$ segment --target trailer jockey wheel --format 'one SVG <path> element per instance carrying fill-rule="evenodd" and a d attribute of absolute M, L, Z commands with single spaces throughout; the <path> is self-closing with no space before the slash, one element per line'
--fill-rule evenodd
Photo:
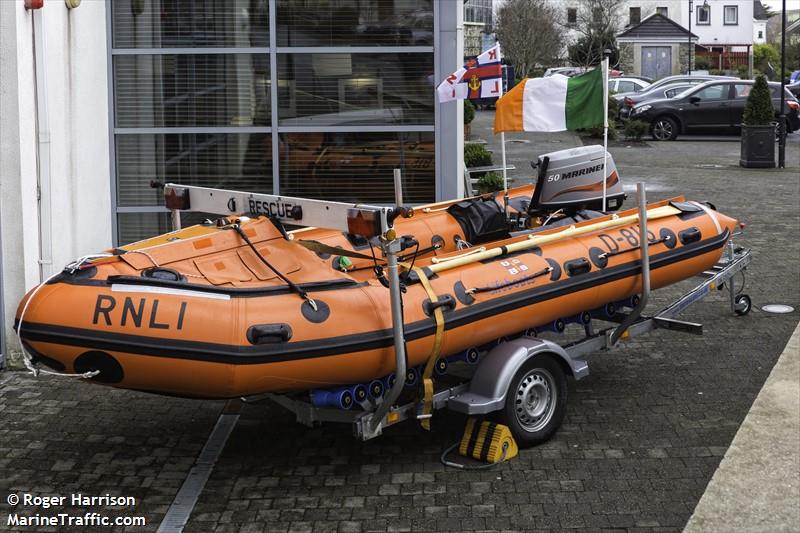
<path fill-rule="evenodd" d="M 560 425 L 564 416 L 567 398 L 567 387 L 566 378 L 560 365 L 552 356 L 544 354 L 535 357 L 525 362 L 512 379 L 506 394 L 506 405 L 498 414 L 502 423 L 509 427 L 515 440 L 521 448 L 528 447 L 545 442 L 553 435 Z"/>
<path fill-rule="evenodd" d="M 737 297 L 735 301 L 735 306 L 734 310 L 737 315 L 742 316 L 747 315 L 751 311 L 752 307 L 751 299 L 748 295 L 742 294 Z"/>

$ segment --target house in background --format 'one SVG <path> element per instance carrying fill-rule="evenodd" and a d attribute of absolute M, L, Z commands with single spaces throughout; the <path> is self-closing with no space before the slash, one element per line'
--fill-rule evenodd
<path fill-rule="evenodd" d="M 754 0 L 753 25 L 753 44 L 763 44 L 767 42 L 767 29 L 769 17 L 766 10 L 760 0 Z"/>
<path fill-rule="evenodd" d="M 692 12 L 692 32 L 698 35 L 698 46 L 696 52 L 696 62 L 711 70 L 719 70 L 747 74 L 751 59 L 754 31 L 754 0 L 694 0 Z M 688 0 L 686 6 L 684 17 L 688 14 Z"/>
<path fill-rule="evenodd" d="M 698 37 L 671 19 L 658 13 L 653 13 L 637 24 L 629 27 L 616 37 L 620 53 L 619 69 L 625 72 L 657 79 L 686 71 L 688 67 L 688 56 L 690 45 L 694 46 Z"/>

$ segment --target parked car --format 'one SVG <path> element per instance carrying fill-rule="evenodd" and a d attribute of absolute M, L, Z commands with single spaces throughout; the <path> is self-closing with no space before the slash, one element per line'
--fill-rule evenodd
<path fill-rule="evenodd" d="M 635 105 L 630 114 L 630 119 L 642 120 L 649 123 L 652 137 L 656 140 L 674 140 L 680 133 L 688 133 L 699 130 L 714 130 L 718 133 L 736 131 L 740 128 L 746 100 L 754 84 L 754 80 L 741 80 L 723 81 L 718 80 L 707 82 L 691 88 L 670 99 L 653 100 Z M 785 107 L 787 131 L 792 132 L 800 127 L 800 102 L 786 90 L 785 95 Z M 780 108 L 780 83 L 770 82 L 769 86 L 777 118 Z"/>
<path fill-rule="evenodd" d="M 799 80 L 791 84 L 785 86 L 789 91 L 792 94 L 796 97 L 800 97 L 800 80 Z"/>
<path fill-rule="evenodd" d="M 552 76 L 556 74 L 560 74 L 569 77 L 585 73 L 587 70 L 583 67 L 556 67 L 552 68 L 548 68 L 543 75 L 543 77 L 548 77 Z"/>
<path fill-rule="evenodd" d="M 684 82 L 670 84 L 663 85 L 654 89 L 649 87 L 638 93 L 627 96 L 620 102 L 620 107 L 619 118 L 622 120 L 627 120 L 633 107 L 638 104 L 644 103 L 653 100 L 672 98 L 695 85 Z"/>
<path fill-rule="evenodd" d="M 628 93 L 632 92 L 634 93 L 638 93 L 649 87 L 651 84 L 643 80 L 634 77 L 630 77 L 622 76 L 624 77 L 609 78 L 608 83 L 609 91 L 617 93 L 623 92 Z"/>
<path fill-rule="evenodd" d="M 651 90 L 671 84 L 676 83 L 686 83 L 694 85 L 714 80 L 721 80 L 728 79 L 733 80 L 738 78 L 730 76 L 715 76 L 707 75 L 703 76 L 699 75 L 673 75 L 662 78 L 648 86 L 648 90 Z M 635 93 L 627 93 L 621 92 L 613 96 L 618 100 L 616 101 L 621 101 L 627 96 Z"/>

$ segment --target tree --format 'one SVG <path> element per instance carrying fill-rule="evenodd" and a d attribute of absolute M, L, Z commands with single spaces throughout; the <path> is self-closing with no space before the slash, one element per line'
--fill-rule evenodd
<path fill-rule="evenodd" d="M 761 72 L 766 72 L 770 71 L 769 65 L 776 69 L 779 68 L 780 62 L 780 51 L 776 45 L 769 43 L 765 43 L 763 44 L 755 44 L 753 48 L 753 62 L 754 68 Z"/>
<path fill-rule="evenodd" d="M 580 66 L 586 67 L 599 64 L 603 58 L 604 49 L 611 49 L 610 65 L 615 66 L 618 62 L 618 51 L 616 43 L 616 34 L 620 31 L 622 17 L 621 12 L 626 0 L 583 0 L 577 11 L 575 23 L 565 25 L 579 34 L 576 41 L 568 47 L 568 55 L 571 63 Z"/>
<path fill-rule="evenodd" d="M 765 76 L 758 76 L 746 101 L 742 122 L 743 124 L 751 126 L 769 126 L 775 119 L 775 113 L 769 88 Z"/>
<path fill-rule="evenodd" d="M 496 22 L 496 33 L 504 54 L 509 63 L 514 65 L 518 79 L 528 77 L 538 65 L 549 65 L 555 62 L 562 47 L 562 38 L 563 32 L 559 26 L 556 10 L 548 0 L 507 0 L 498 10 Z"/>

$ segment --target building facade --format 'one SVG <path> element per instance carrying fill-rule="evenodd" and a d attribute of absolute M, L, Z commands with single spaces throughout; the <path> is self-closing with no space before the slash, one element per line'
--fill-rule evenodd
<path fill-rule="evenodd" d="M 752 48 L 754 33 L 754 0 L 626 0 L 619 4 L 614 17 L 616 21 L 615 31 L 622 32 L 639 24 L 650 16 L 657 13 L 673 21 L 697 36 L 697 49 L 701 54 L 706 52 L 716 63 L 712 68 L 735 68 L 743 62 L 747 66 L 747 60 Z M 550 0 L 556 5 L 567 28 L 574 28 L 566 34 L 565 46 L 580 35 L 575 29 L 582 21 L 591 16 L 587 3 L 580 0 Z"/>
<path fill-rule="evenodd" d="M 150 182 L 172 182 L 338 200 L 389 202 L 393 201 L 392 169 L 402 169 L 405 201 L 416 203 L 458 197 L 463 193 L 463 128 L 461 103 L 437 104 L 434 86 L 463 63 L 463 0 L 139 0 L 85 1 L 69 10 L 63 1 L 45 1 L 43 9 L 26 11 L 23 0 L 0 1 L 1 81 L 0 222 L 3 346 L 15 348 L 10 323 L 22 294 L 77 257 L 171 229 L 161 195 Z"/>
<path fill-rule="evenodd" d="M 464 10 L 464 53 L 465 57 L 470 57 L 480 55 L 484 50 L 484 45 L 487 35 L 493 32 L 493 21 L 494 17 L 493 6 L 493 0 L 465 0 L 463 8 Z"/>

